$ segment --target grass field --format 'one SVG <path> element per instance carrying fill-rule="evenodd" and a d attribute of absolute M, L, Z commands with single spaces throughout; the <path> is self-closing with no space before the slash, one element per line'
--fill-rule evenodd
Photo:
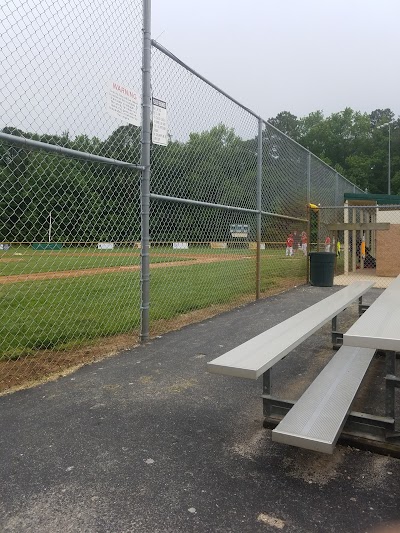
<path fill-rule="evenodd" d="M 43 349 L 63 349 L 98 338 L 136 331 L 140 322 L 140 271 L 118 273 L 98 274 L 91 276 L 61 279 L 30 281 L 0 285 L 0 316 L 2 327 L 0 338 L 0 358 L 13 359 Z M 201 309 L 214 305 L 231 303 L 243 296 L 255 294 L 255 252 L 248 250 L 207 250 L 207 257 L 221 256 L 221 261 L 212 263 L 201 262 L 206 250 L 200 247 L 199 264 L 185 265 L 185 256 L 193 256 L 197 250 L 176 251 L 168 250 L 167 257 L 152 256 L 155 261 L 173 261 L 182 260 L 182 265 L 165 268 L 153 268 L 151 274 L 151 321 L 171 318 L 194 310 Z M 306 263 L 300 254 L 294 258 L 286 258 L 283 251 L 267 251 L 262 252 L 261 271 L 261 291 L 278 292 L 289 286 L 304 283 Z M 64 254 L 50 252 L 55 257 L 25 249 L 28 264 L 32 259 L 40 272 L 50 272 L 49 268 L 63 270 L 77 268 L 110 266 L 131 265 L 133 260 L 140 261 L 139 251 L 135 250 L 136 255 L 107 257 L 107 264 L 101 250 L 88 257 L 73 256 L 71 250 Z M 7 263 L 2 262 L 2 272 L 17 273 Z M 226 261 L 227 254 L 239 256 L 234 260 Z M 19 273 L 28 273 L 21 264 Z M 152 255 L 159 251 L 152 248 Z M 164 255 L 167 249 L 160 247 Z"/>
<path fill-rule="evenodd" d="M 140 264 L 140 250 L 131 248 L 123 248 L 112 251 L 108 251 L 98 250 L 94 248 L 70 248 L 60 251 L 37 251 L 25 246 L 13 248 L 6 252 L 0 252 L 0 276 L 17 275 L 21 275 L 34 273 L 53 272 L 94 268 L 128 266 Z M 185 256 L 181 253 L 179 257 L 174 256 L 173 250 L 164 248 L 157 252 L 163 254 L 162 256 L 152 255 L 151 262 L 155 263 L 174 260 L 185 261 Z"/>

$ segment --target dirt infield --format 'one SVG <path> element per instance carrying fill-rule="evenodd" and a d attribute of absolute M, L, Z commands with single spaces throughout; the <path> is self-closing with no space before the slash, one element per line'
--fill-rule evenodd
<path fill-rule="evenodd" d="M 47 280 L 70 278 L 103 274 L 113 273 L 132 272 L 140 270 L 140 265 L 133 265 L 131 266 L 126 266 L 104 267 L 62 271 L 40 272 L 28 274 L 20 274 L 16 275 L 0 276 L 0 284 L 7 284 L 30 281 Z M 150 265 L 150 269 L 159 268 L 163 268 L 201 264 L 240 260 L 247 259 L 252 259 L 252 256 L 239 256 L 227 255 L 209 256 L 205 255 L 203 256 L 200 255 L 196 256 L 183 256 L 185 260 L 156 263 Z M 164 254 L 154 254 L 160 256 Z"/>

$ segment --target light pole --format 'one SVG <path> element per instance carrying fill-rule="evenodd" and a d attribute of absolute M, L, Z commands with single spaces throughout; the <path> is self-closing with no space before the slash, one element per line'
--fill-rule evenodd
<path fill-rule="evenodd" d="M 392 122 L 387 122 L 377 127 L 377 129 L 387 126 L 388 126 L 388 195 L 392 194 L 391 193 L 391 126 Z"/>

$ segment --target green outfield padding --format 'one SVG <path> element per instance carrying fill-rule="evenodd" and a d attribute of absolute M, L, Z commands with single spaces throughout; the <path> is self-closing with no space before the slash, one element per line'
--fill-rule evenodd
<path fill-rule="evenodd" d="M 59 250 L 63 247 L 62 243 L 32 243 L 31 246 L 34 250 Z"/>

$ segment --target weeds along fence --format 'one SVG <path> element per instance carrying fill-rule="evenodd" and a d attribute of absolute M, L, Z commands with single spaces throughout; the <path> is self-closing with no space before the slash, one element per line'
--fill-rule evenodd
<path fill-rule="evenodd" d="M 0 54 L 1 127 L 0 138 L 0 285 L 1 297 L 0 386 L 3 390 L 137 340 L 210 314 L 305 282 L 306 259 L 301 247 L 301 233 L 307 230 L 306 204 L 342 205 L 344 193 L 359 191 L 352 183 L 176 58 L 150 37 L 150 1 L 106 0 L 82 1 L 39 0 L 33 5 L 16 0 L 5 3 L 0 24 L 1 41 Z M 167 145 L 156 144 L 153 134 L 153 98 L 166 103 Z M 293 255 L 286 256 L 286 237 L 293 233 Z"/>

